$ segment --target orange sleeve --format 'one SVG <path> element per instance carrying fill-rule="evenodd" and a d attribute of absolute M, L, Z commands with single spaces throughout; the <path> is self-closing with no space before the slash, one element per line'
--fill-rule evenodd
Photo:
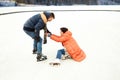
<path fill-rule="evenodd" d="M 62 42 L 66 41 L 69 37 L 65 36 L 58 36 L 54 34 L 52 34 L 50 38 L 55 41 L 58 42 Z"/>

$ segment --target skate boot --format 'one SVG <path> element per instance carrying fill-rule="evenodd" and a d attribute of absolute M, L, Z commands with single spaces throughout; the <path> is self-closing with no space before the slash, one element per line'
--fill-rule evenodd
<path fill-rule="evenodd" d="M 33 54 L 37 54 L 37 50 L 35 49 L 33 49 Z"/>
<path fill-rule="evenodd" d="M 66 54 L 62 56 L 62 60 L 64 60 L 71 59 L 71 56 L 67 54 Z"/>
<path fill-rule="evenodd" d="M 37 54 L 37 58 L 36 56 L 37 60 L 37 62 L 47 60 L 47 56 L 41 54 Z"/>

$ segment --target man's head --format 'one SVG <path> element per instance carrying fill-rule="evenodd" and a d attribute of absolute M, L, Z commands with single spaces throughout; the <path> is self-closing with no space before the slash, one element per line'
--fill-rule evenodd
<path fill-rule="evenodd" d="M 45 11 L 42 13 L 44 13 L 47 19 L 47 21 L 53 21 L 51 20 L 55 19 L 55 17 L 54 13 L 49 12 Z"/>

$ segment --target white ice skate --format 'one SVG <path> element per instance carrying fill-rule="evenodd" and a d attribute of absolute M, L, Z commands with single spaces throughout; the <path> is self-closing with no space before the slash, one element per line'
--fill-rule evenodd
<path fill-rule="evenodd" d="M 49 65 L 54 66 L 59 66 L 60 64 L 60 60 L 58 59 L 56 59 L 54 60 L 49 63 Z"/>

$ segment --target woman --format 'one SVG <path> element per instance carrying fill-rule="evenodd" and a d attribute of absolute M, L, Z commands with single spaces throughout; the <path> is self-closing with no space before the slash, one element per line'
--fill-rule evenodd
<path fill-rule="evenodd" d="M 65 27 L 64 27 L 60 28 L 61 33 L 60 31 L 61 36 L 58 36 L 54 34 L 49 34 L 48 36 L 53 40 L 57 42 L 61 42 L 64 48 L 65 49 L 62 49 L 58 50 L 55 62 L 53 63 L 60 63 L 60 59 L 61 59 L 63 58 L 61 57 L 66 55 L 66 51 L 68 53 L 70 57 L 67 58 L 70 58 L 71 56 L 72 59 L 79 62 L 85 59 L 86 56 L 82 49 L 81 49 L 75 40 L 72 36 L 72 33 Z"/>

